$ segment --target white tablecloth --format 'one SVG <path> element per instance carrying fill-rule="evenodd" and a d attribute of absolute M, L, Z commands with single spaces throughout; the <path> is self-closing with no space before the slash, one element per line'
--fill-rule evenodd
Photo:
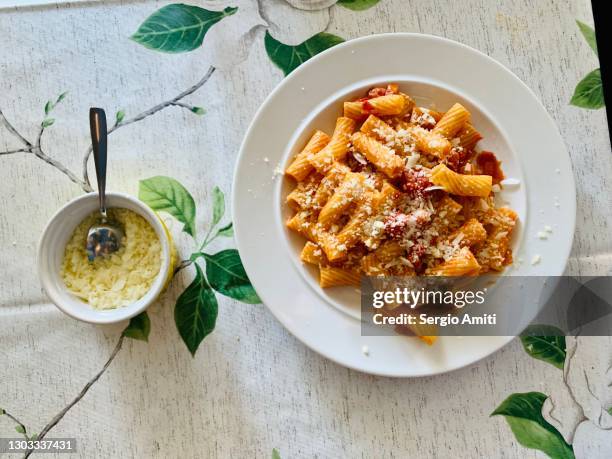
<path fill-rule="evenodd" d="M 266 22 L 277 39 L 294 44 L 324 29 L 348 39 L 374 33 L 404 31 L 442 35 L 481 50 L 512 70 L 535 91 L 558 125 L 572 157 L 578 192 L 577 228 L 570 266 L 574 273 L 609 274 L 612 247 L 610 174 L 612 161 L 604 111 L 585 111 L 567 104 L 577 82 L 598 63 L 574 24 L 575 18 L 593 24 L 589 0 L 442 1 L 386 0 L 360 13 L 338 6 L 313 12 L 297 10 L 282 0 L 262 1 L 261 8 L 252 0 L 206 3 L 240 8 L 238 13 L 211 29 L 202 48 L 186 54 L 163 54 L 148 50 L 128 39 L 146 17 L 166 3 L 115 1 L 0 11 L 0 110 L 27 139 L 36 137 L 46 101 L 67 90 L 68 96 L 52 113 L 56 121 L 42 139 L 45 151 L 81 178 L 81 160 L 89 144 L 87 113 L 89 106 L 104 106 L 110 114 L 122 108 L 128 117 L 170 99 L 201 79 L 211 64 L 220 67 L 210 79 L 184 102 L 207 109 L 202 117 L 174 105 L 116 132 L 110 139 L 109 188 L 136 194 L 139 179 L 167 174 L 183 182 L 198 202 L 198 226 L 210 219 L 210 192 L 216 184 L 229 195 L 233 168 L 241 139 L 257 108 L 283 76 L 265 54 L 263 36 Z M 153 325 L 148 343 L 128 339 L 106 372 L 50 433 L 50 437 L 77 437 L 80 457 L 268 457 L 274 447 L 285 457 L 543 457 L 541 453 L 520 446 L 503 418 L 488 416 L 510 393 L 535 391 L 550 394 L 565 390 L 563 371 L 527 356 L 518 340 L 484 361 L 448 375 L 410 380 L 375 377 L 342 368 L 312 352 L 286 332 L 263 305 L 246 305 L 223 297 L 217 327 L 192 359 L 174 328 L 173 304 L 193 273 L 186 269 L 149 313 Z M 63 173 L 30 153 L 0 155 L 0 406 L 25 424 L 29 432 L 39 432 L 105 364 L 125 325 L 93 326 L 70 319 L 57 310 L 42 293 L 35 269 L 35 246 L 45 224 L 58 207 L 83 191 Z M 571 363 L 601 376 L 612 363 L 612 344 L 608 338 L 586 338 L 577 343 L 581 360 Z M 193 247 L 176 222 L 169 223 L 184 257 Z M 0 151 L 20 148 L 18 140 L 0 125 Z M 16 436 L 13 420 L 0 415 L 0 437 Z M 585 433 L 595 445 L 602 434 L 597 430 Z M 580 395 L 588 389 L 583 383 L 572 387 Z M 252 28 L 252 33 L 240 42 L 236 37 Z M 222 241 L 217 248 L 234 246 L 231 241 Z"/>

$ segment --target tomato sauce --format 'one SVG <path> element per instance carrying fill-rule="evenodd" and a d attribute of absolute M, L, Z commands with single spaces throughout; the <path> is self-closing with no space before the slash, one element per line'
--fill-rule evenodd
<path fill-rule="evenodd" d="M 487 151 L 482 151 L 476 158 L 476 162 L 479 174 L 492 176 L 493 182 L 494 184 L 498 184 L 505 178 L 501 168 L 501 162 L 497 160 L 497 159 L 494 153 Z"/>

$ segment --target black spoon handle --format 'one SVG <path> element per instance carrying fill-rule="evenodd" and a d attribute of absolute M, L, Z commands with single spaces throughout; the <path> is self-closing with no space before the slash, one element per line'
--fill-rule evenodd
<path fill-rule="evenodd" d="M 106 116 L 104 110 L 100 108 L 90 108 L 89 115 L 94 160 L 99 196 L 100 211 L 105 218 L 106 214 L 106 207 L 105 198 L 106 180 L 107 158 L 107 129 Z"/>

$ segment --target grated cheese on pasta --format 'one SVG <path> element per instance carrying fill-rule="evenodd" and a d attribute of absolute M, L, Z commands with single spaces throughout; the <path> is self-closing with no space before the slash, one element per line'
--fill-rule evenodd
<path fill-rule="evenodd" d="M 511 239 L 517 216 L 510 208 L 497 206 L 493 194 L 518 181 L 509 179 L 499 184 L 493 183 L 493 177 L 477 160 L 483 153 L 478 152 L 476 144 L 482 137 L 471 123 L 469 111 L 458 102 L 442 113 L 415 106 L 414 101 L 394 84 L 370 89 L 365 97 L 344 102 L 344 116 L 338 118 L 332 136 L 317 131 L 290 165 L 286 173 L 298 181 L 287 200 L 295 214 L 287 220 L 287 227 L 304 237 L 317 248 L 321 257 L 311 262 L 319 267 L 321 288 L 359 284 L 359 276 L 469 275 L 499 272 L 512 263 Z"/>

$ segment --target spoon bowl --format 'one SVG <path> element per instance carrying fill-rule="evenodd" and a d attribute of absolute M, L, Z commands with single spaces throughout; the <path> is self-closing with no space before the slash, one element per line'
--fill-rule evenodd
<path fill-rule="evenodd" d="M 86 245 L 87 256 L 90 262 L 97 257 L 103 257 L 111 254 L 119 250 L 124 236 L 123 231 L 118 223 L 112 220 L 106 220 L 102 218 L 96 224 L 89 228 L 87 236 Z"/>

